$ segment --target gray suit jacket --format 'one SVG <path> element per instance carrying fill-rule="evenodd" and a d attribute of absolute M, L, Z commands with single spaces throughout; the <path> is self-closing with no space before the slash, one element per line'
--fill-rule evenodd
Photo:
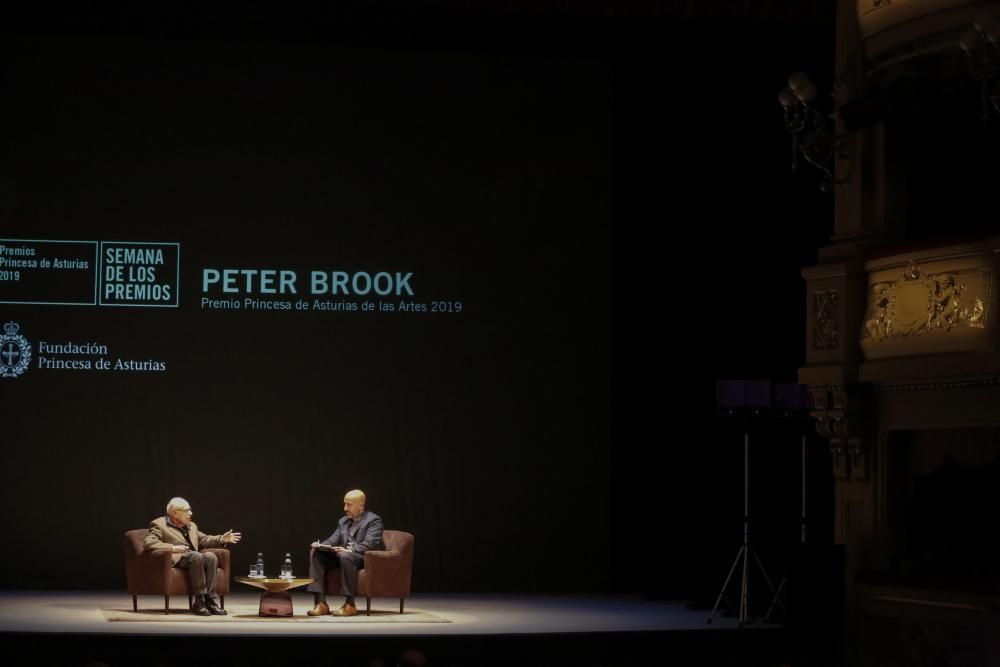
<path fill-rule="evenodd" d="M 320 543 L 325 545 L 347 547 L 353 533 L 353 553 L 364 554 L 368 550 L 377 551 L 384 550 L 384 545 L 382 541 L 383 525 L 382 519 L 377 515 L 367 510 L 362 513 L 354 527 L 353 531 L 350 530 L 350 519 L 346 516 L 342 517 L 335 532 Z"/>

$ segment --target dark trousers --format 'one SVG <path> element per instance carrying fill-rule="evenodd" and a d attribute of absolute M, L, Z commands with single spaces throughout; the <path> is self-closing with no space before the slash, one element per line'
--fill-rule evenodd
<path fill-rule="evenodd" d="M 326 573 L 331 569 L 339 568 L 341 577 L 341 594 L 353 597 L 357 592 L 358 571 L 364 568 L 364 554 L 343 551 L 335 553 L 319 551 L 312 551 L 310 562 L 310 570 L 309 577 L 316 580 L 306 588 L 313 593 L 325 593 L 325 587 Z"/>
<path fill-rule="evenodd" d="M 218 564 L 218 558 L 214 553 L 189 551 L 183 554 L 175 566 L 187 570 L 189 575 L 193 595 L 197 596 L 206 594 L 214 598 L 216 597 L 216 579 Z"/>

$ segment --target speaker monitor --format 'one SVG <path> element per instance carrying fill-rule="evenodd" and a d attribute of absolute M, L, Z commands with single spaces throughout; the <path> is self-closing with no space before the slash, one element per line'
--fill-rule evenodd
<path fill-rule="evenodd" d="M 717 407 L 719 411 L 725 413 L 762 412 L 770 409 L 772 405 L 772 383 L 768 380 L 724 380 L 717 383 Z"/>
<path fill-rule="evenodd" d="M 722 414 L 788 414 L 808 412 L 813 407 L 812 396 L 807 386 L 796 383 L 774 383 L 769 380 L 722 380 L 717 383 L 717 409 Z"/>

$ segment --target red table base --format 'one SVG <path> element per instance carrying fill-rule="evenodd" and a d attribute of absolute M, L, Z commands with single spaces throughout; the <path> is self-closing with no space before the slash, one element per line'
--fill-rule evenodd
<path fill-rule="evenodd" d="M 261 596 L 259 607 L 259 616 L 293 616 L 293 611 L 292 598 L 290 593 L 286 592 L 277 592 L 265 591 Z"/>

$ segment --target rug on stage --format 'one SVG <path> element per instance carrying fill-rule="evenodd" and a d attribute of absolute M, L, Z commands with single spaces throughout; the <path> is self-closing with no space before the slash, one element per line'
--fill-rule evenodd
<path fill-rule="evenodd" d="M 185 609 L 171 609 L 169 614 L 164 614 L 162 609 L 140 609 L 137 613 L 128 608 L 101 608 L 105 621 L 114 622 L 196 622 L 200 623 L 253 622 L 358 624 L 371 623 L 450 623 L 449 619 L 421 610 L 408 610 L 401 615 L 396 611 L 381 611 L 373 609 L 369 617 L 362 611 L 355 617 L 337 617 L 331 616 L 311 617 L 307 616 L 304 609 L 291 617 L 259 617 L 257 605 L 227 605 L 228 616 L 197 616 L 190 613 Z"/>

